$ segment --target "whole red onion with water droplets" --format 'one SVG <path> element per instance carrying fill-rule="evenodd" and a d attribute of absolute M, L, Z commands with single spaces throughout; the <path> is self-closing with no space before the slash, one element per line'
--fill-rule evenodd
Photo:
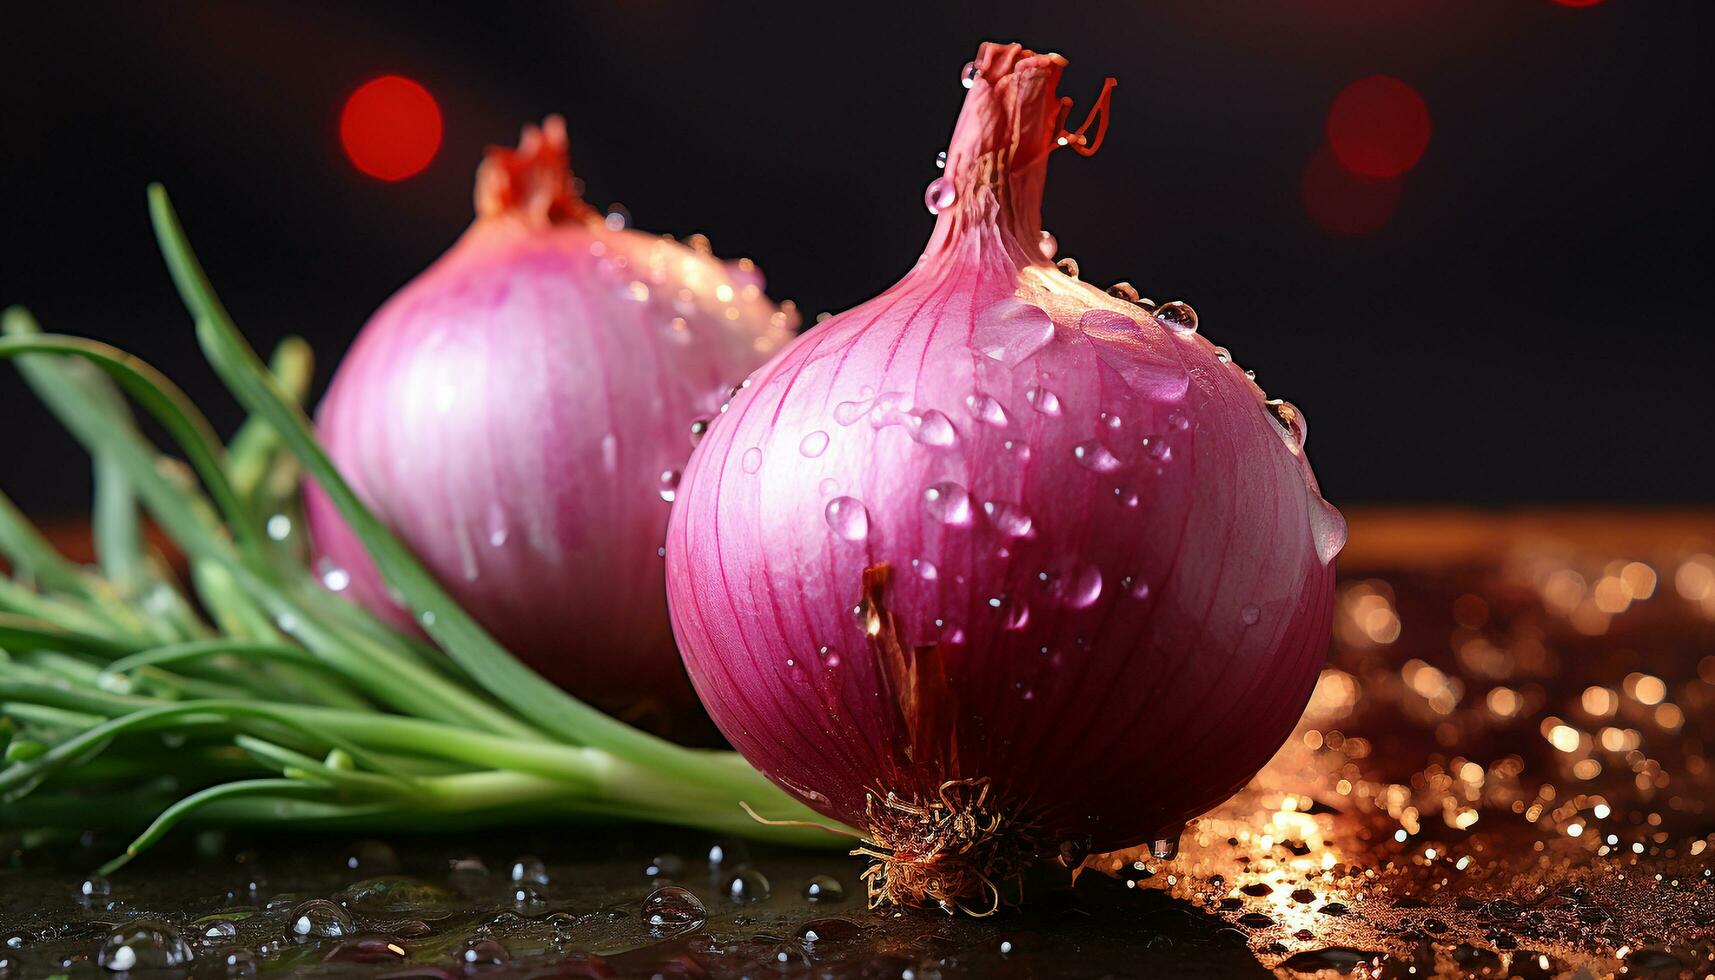
<path fill-rule="evenodd" d="M 610 709 L 632 711 L 645 701 L 671 708 L 694 703 L 667 624 L 660 547 L 679 469 L 731 386 L 791 338 L 797 317 L 770 304 L 751 262 L 723 263 L 698 247 L 624 228 L 614 215 L 605 220 L 574 193 L 563 121 L 551 116 L 540 129 L 527 126 L 518 149 L 491 148 L 477 175 L 477 220 L 449 251 L 375 313 L 341 364 L 318 414 L 319 436 L 359 493 L 414 549 L 463 607 L 528 664 L 571 691 Z M 325 579 L 387 619 L 405 621 L 373 566 L 325 497 L 311 487 L 307 515 Z"/>
<path fill-rule="evenodd" d="M 1106 125 L 1106 91 L 1083 129 L 1069 133 L 1055 90 L 1065 59 L 987 43 L 963 75 L 970 90 L 928 202 L 939 218 L 917 267 L 882 296 L 814 327 L 758 372 L 719 419 L 688 465 L 667 535 L 669 598 L 679 645 L 699 694 L 726 736 L 753 764 L 818 811 L 867 831 L 871 901 L 989 910 L 1031 860 L 1152 843 L 1169 852 L 1183 824 L 1238 789 L 1288 737 L 1310 694 L 1328 643 L 1334 556 L 1344 541 L 1344 521 L 1320 496 L 1303 453 L 1304 421 L 1290 405 L 1270 400 L 1228 355 L 1197 332 L 1194 312 L 1183 304 L 1154 305 L 1123 284 L 1103 292 L 1050 261 L 1039 211 L 1048 156 L 1062 145 L 1092 153 Z"/>

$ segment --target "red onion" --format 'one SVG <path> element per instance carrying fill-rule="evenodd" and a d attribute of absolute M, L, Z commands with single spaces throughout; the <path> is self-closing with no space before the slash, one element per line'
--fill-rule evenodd
<path fill-rule="evenodd" d="M 695 687 L 721 729 L 750 762 L 817 811 L 866 830 L 871 902 L 990 910 L 1032 858 L 1153 843 L 1170 852 L 1184 823 L 1240 788 L 1287 737 L 1308 699 L 1328 641 L 1334 556 L 1345 540 L 1344 521 L 1321 497 L 1303 454 L 1303 416 L 1266 396 L 1226 353 L 1199 334 L 1189 305 L 1148 303 L 1124 284 L 1104 293 L 1049 262 L 1039 213 L 1047 156 L 1060 145 L 1092 153 L 1105 128 L 1107 91 L 1079 132 L 1061 128 L 1071 101 L 1054 97 L 1064 58 L 986 43 L 964 76 L 970 90 L 928 202 L 938 223 L 918 265 L 888 292 L 805 333 L 752 378 L 691 458 L 667 534 L 668 586 L 674 626 Z"/>
<path fill-rule="evenodd" d="M 748 260 L 723 264 L 698 237 L 691 246 L 624 228 L 617 214 L 602 218 L 573 191 L 563 120 L 550 116 L 541 128 L 525 127 L 519 149 L 491 148 L 477 175 L 475 222 L 449 251 L 375 313 L 342 363 L 318 412 L 320 434 L 333 458 L 371 507 L 414 549 L 458 602 L 519 657 L 568 690 L 611 709 L 632 708 L 643 698 L 669 706 L 692 703 L 667 622 L 659 549 L 679 470 L 730 386 L 791 338 L 796 317 L 763 296 L 761 275 Z M 322 494 L 310 490 L 307 517 L 328 581 L 394 623 L 406 621 L 362 549 Z"/>

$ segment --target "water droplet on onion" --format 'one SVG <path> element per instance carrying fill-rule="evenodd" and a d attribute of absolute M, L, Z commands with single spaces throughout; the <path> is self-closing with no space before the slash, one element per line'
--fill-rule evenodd
<path fill-rule="evenodd" d="M 965 402 L 966 406 L 972 416 L 986 423 L 999 427 L 1005 427 L 1009 421 L 1008 415 L 1002 406 L 992 397 L 980 394 L 966 395 Z"/>
<path fill-rule="evenodd" d="M 1179 300 L 1173 300 L 1162 304 L 1155 310 L 1155 316 L 1162 322 L 1176 330 L 1188 333 L 1197 331 L 1198 321 L 1196 312 L 1189 304 Z"/>
<path fill-rule="evenodd" d="M 936 165 L 938 169 L 944 169 L 947 162 L 947 152 L 944 150 L 937 153 L 936 160 Z"/>
<path fill-rule="evenodd" d="M 1033 386 L 1026 389 L 1026 399 L 1036 410 L 1046 415 L 1055 416 L 1061 414 L 1061 404 L 1057 394 L 1041 386 Z"/>
<path fill-rule="evenodd" d="M 957 433 L 950 419 L 944 413 L 930 408 L 917 416 L 919 422 L 912 431 L 913 438 L 921 444 L 944 448 L 954 445 L 957 440 Z"/>
<path fill-rule="evenodd" d="M 827 449 L 830 440 L 826 431 L 816 430 L 804 436 L 799 445 L 800 454 L 808 458 L 817 458 Z"/>
<path fill-rule="evenodd" d="M 1076 260 L 1070 257 L 1060 259 L 1055 266 L 1064 274 L 1074 279 L 1078 279 L 1080 274 L 1080 267 Z"/>
<path fill-rule="evenodd" d="M 1103 578 L 1099 569 L 1092 565 L 1081 569 L 1073 579 L 1066 593 L 1066 602 L 1076 608 L 1085 608 L 1095 603 L 1101 595 L 1103 586 Z"/>
<path fill-rule="evenodd" d="M 962 86 L 967 89 L 972 88 L 977 77 L 979 77 L 980 69 L 974 61 L 968 62 L 961 70 L 960 78 Z"/>
<path fill-rule="evenodd" d="M 912 559 L 911 565 L 921 578 L 932 581 L 938 578 L 938 570 L 936 566 L 928 560 L 922 559 Z"/>
<path fill-rule="evenodd" d="M 675 500 L 681 473 L 677 470 L 666 470 L 661 472 L 658 481 L 658 491 L 661 499 L 666 502 L 671 502 Z"/>
<path fill-rule="evenodd" d="M 951 206 L 956 199 L 957 192 L 951 180 L 943 176 L 931 181 L 925 191 L 924 200 L 927 210 L 932 214 L 938 214 L 943 210 Z"/>
<path fill-rule="evenodd" d="M 1241 608 L 1241 618 L 1244 624 L 1249 625 L 1255 625 L 1258 621 L 1260 617 L 1260 608 L 1253 604 L 1247 604 Z"/>
<path fill-rule="evenodd" d="M 746 449 L 741 458 L 741 465 L 745 473 L 755 474 L 760 468 L 763 460 L 763 454 L 759 447 L 753 447 Z"/>
<path fill-rule="evenodd" d="M 1098 441 L 1092 440 L 1080 443 L 1073 447 L 1073 455 L 1084 466 L 1094 471 L 1103 473 L 1115 471 L 1121 466 L 1120 460 Z"/>
<path fill-rule="evenodd" d="M 1131 283 L 1122 281 L 1116 283 L 1109 287 L 1107 291 L 1110 295 L 1128 302 L 1137 303 L 1142 297 Z"/>
<path fill-rule="evenodd" d="M 855 498 L 847 496 L 840 496 L 830 501 L 825 507 L 825 517 L 828 525 L 835 533 L 846 540 L 857 541 L 866 538 L 869 528 L 869 515 L 863 504 Z"/>
<path fill-rule="evenodd" d="M 1038 245 L 1039 250 L 1043 258 L 1052 261 L 1058 250 L 1058 242 L 1054 235 L 1046 230 L 1042 230 Z"/>
<path fill-rule="evenodd" d="M 1016 538 L 1030 536 L 1033 525 L 1032 517 L 1020 507 L 1012 504 L 988 501 L 983 504 L 984 512 L 990 519 L 994 526 L 1008 536 Z"/>
<path fill-rule="evenodd" d="M 970 522 L 972 511 L 969 495 L 962 485 L 952 482 L 942 482 L 934 485 L 926 489 L 923 494 L 925 511 L 932 518 L 946 524 L 961 525 Z"/>

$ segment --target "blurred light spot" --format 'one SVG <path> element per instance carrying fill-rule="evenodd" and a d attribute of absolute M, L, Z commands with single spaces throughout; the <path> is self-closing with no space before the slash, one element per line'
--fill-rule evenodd
<path fill-rule="evenodd" d="M 1364 237 L 1384 228 L 1398 207 L 1401 188 L 1397 180 L 1378 180 L 1358 176 L 1342 168 L 1328 149 L 1322 148 L 1311 158 L 1301 178 L 1301 194 L 1309 216 L 1323 230 L 1341 237 Z"/>
<path fill-rule="evenodd" d="M 1361 176 L 1382 179 L 1397 177 L 1416 165 L 1428 145 L 1431 128 L 1429 113 L 1421 96 L 1408 84 L 1390 76 L 1375 75 L 1350 83 L 1336 97 L 1325 121 L 1328 144 L 1342 167 Z"/>
<path fill-rule="evenodd" d="M 1590 7 L 1599 4 L 1603 0 L 1554 0 L 1555 4 L 1568 7 Z"/>
<path fill-rule="evenodd" d="M 413 80 L 397 75 L 384 75 L 364 83 L 347 100 L 340 116 L 340 140 L 349 158 L 361 172 L 385 181 L 399 181 L 421 172 L 434 159 L 442 139 L 442 116 L 436 101 L 425 88 Z"/>

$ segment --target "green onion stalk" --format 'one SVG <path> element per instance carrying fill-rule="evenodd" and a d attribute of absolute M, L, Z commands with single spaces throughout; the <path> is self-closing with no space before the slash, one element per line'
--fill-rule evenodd
<path fill-rule="evenodd" d="M 101 870 L 111 873 L 181 824 L 294 830 L 437 831 L 523 823 L 583 822 L 672 824 L 793 845 L 838 846 L 848 839 L 730 752 L 681 747 L 621 722 L 566 694 L 514 658 L 452 600 L 405 546 L 359 499 L 319 445 L 302 407 L 312 371 L 308 345 L 289 338 L 265 364 L 245 340 L 208 282 L 161 187 L 153 186 L 148 198 L 157 238 L 207 361 L 250 416 L 226 444 L 174 383 L 126 352 L 88 339 L 44 333 L 24 309 L 4 311 L 0 352 L 94 459 L 94 566 L 70 561 L 1 493 L 0 552 L 11 568 L 0 589 L 0 827 L 36 832 L 67 828 L 138 831 L 128 847 Z M 429 639 L 400 633 L 322 587 L 296 533 L 301 475 L 320 484 Z M 185 560 L 184 580 L 144 536 L 145 511 Z M 166 433 L 178 454 L 164 453 L 141 429 L 134 407 Z"/>

